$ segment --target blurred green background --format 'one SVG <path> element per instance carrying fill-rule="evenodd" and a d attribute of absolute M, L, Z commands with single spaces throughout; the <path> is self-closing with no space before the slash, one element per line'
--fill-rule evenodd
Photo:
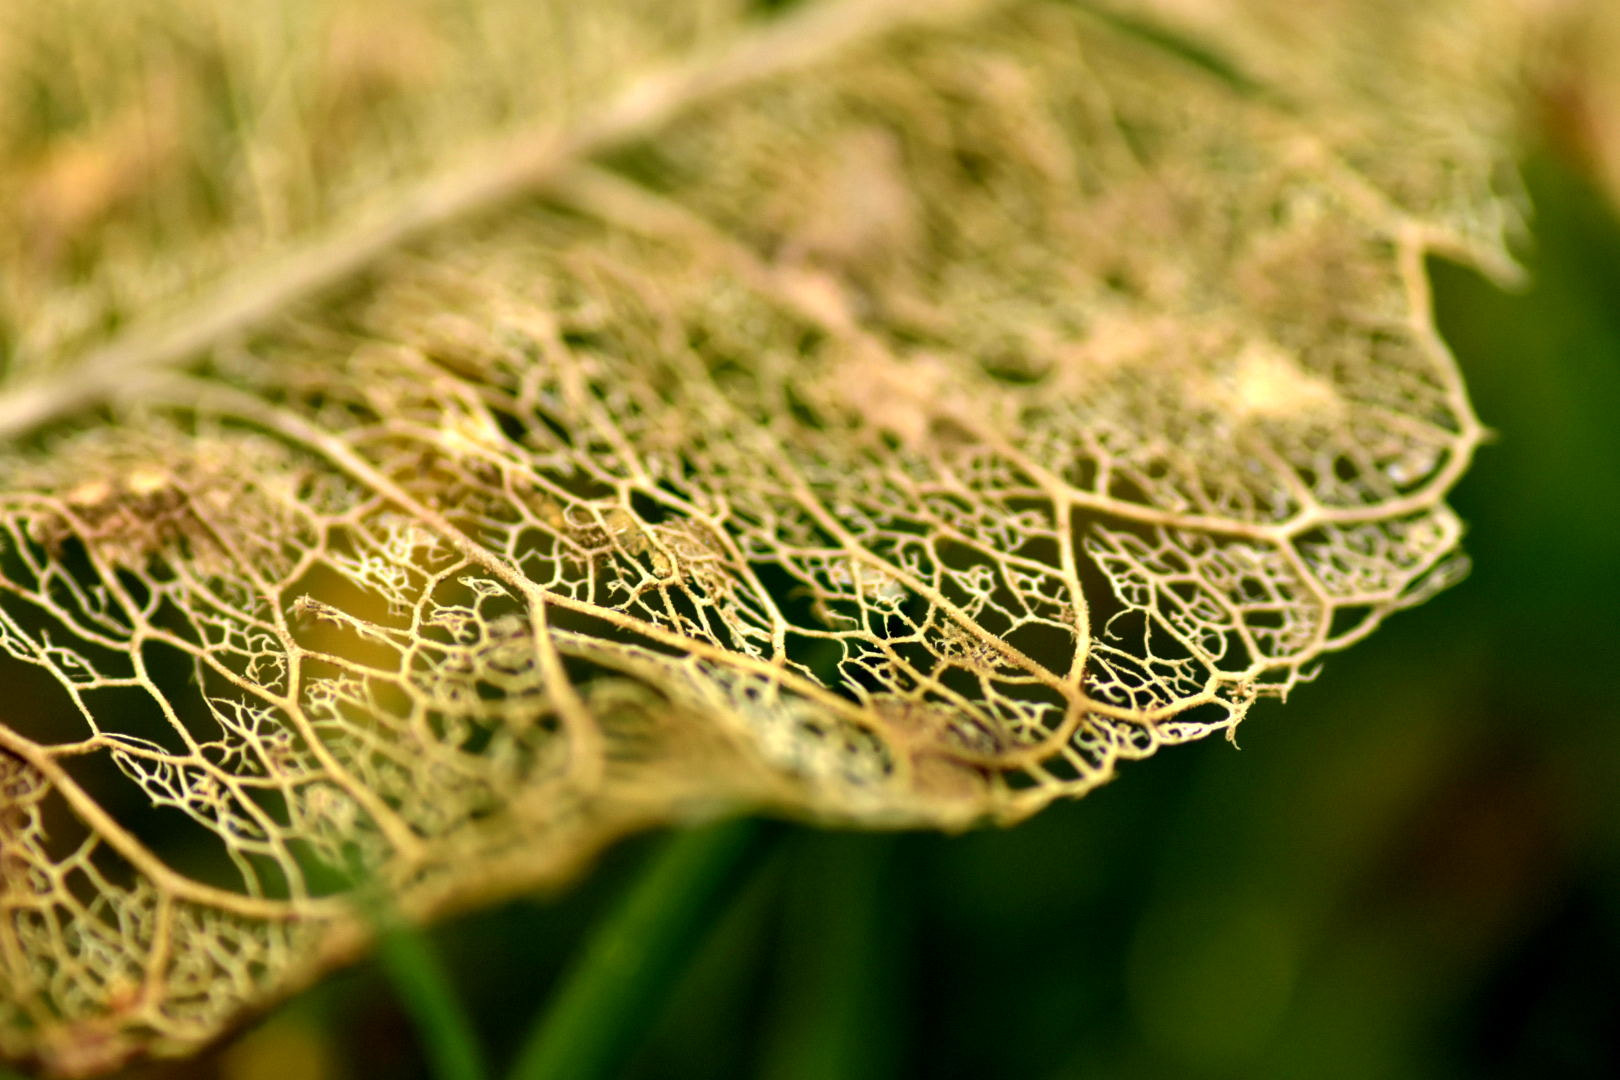
<path fill-rule="evenodd" d="M 1620 1077 L 1620 731 L 1615 700 L 1620 650 L 1620 224 L 1576 176 L 1544 157 L 1528 168 L 1536 225 L 1524 252 L 1531 283 L 1510 295 L 1451 265 L 1434 266 L 1440 325 L 1465 366 L 1481 414 L 1498 432 L 1456 494 L 1476 568 L 1467 580 L 1326 665 L 1286 706 L 1261 706 L 1241 731 L 1241 752 L 1218 740 L 1166 753 L 1081 802 L 1056 806 L 1019 828 L 960 837 L 848 835 L 786 829 L 717 916 L 697 958 L 630 1054 L 629 1077 L 842 1080 L 885 1077 L 1188 1078 Z M 643 837 L 612 851 L 589 880 L 564 896 L 516 903 L 438 927 L 431 936 L 493 1062 L 509 1061 L 572 954 L 663 838 Z M 282 1080 L 428 1076 L 415 1033 L 382 970 L 373 964 L 334 977 L 196 1062 L 136 1069 L 135 1077 Z"/>

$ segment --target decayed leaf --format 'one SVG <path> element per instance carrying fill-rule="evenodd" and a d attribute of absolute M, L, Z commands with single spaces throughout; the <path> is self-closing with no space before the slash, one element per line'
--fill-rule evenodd
<path fill-rule="evenodd" d="M 8 364 L 0 424 L 17 445 L 0 465 L 0 1053 L 89 1074 L 141 1053 L 184 1054 L 362 947 L 344 882 L 377 882 L 415 919 L 562 879 L 625 830 L 748 808 L 871 827 L 963 827 L 1013 819 L 1108 780 L 1119 761 L 1235 726 L 1258 698 L 1284 695 L 1319 659 L 1456 578 L 1458 522 L 1443 502 L 1482 434 L 1428 312 L 1423 257 L 1440 250 L 1504 272 L 1511 205 L 1495 194 L 1519 16 L 1511 6 L 1461 3 L 804 4 L 772 24 L 722 3 L 338 2 L 13 4 L 0 40 L 0 236 Z"/>
<path fill-rule="evenodd" d="M 1540 93 L 1543 118 L 1551 142 L 1588 176 L 1616 209 L 1620 209 L 1620 9 L 1611 4 L 1587 3 L 1577 0 L 1541 0 L 1549 9 L 1546 21 L 1551 28 L 1542 35 L 1549 40 L 1535 73 Z"/>

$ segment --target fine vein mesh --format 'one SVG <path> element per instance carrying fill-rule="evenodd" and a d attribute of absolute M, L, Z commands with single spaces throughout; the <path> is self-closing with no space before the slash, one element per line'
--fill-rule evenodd
<path fill-rule="evenodd" d="M 1428 312 L 1423 257 L 1440 249 L 1498 267 L 1511 210 L 1490 187 L 1501 149 L 1501 37 L 1464 57 L 1483 73 L 1466 81 L 1424 52 L 1452 5 L 1403 5 L 1343 36 L 1326 17 L 1269 37 L 1234 18 L 1227 47 L 1266 92 L 1222 77 L 1134 25 L 1072 4 L 1003 4 L 954 28 L 902 29 L 712 102 L 594 163 L 574 162 L 545 191 L 397 249 L 342 290 L 214 347 L 187 372 L 145 373 L 99 422 L 81 418 L 0 459 L 0 1055 L 87 1075 L 141 1054 L 185 1054 L 359 950 L 366 934 L 343 894 L 357 882 L 383 885 L 406 916 L 420 919 L 570 876 L 605 843 L 632 829 L 751 808 L 852 826 L 960 828 L 1014 820 L 1111 778 L 1119 762 L 1236 726 L 1258 699 L 1284 696 L 1323 656 L 1457 579 L 1459 522 L 1443 502 L 1482 434 Z M 117 333 L 149 303 L 179 304 L 232 253 L 292 250 L 372 183 L 386 189 L 538 101 L 566 128 L 629 67 L 731 40 L 745 17 L 714 7 L 659 21 L 660 4 L 551 5 L 574 45 L 552 68 L 520 62 L 557 42 L 497 3 L 480 29 L 425 1 L 397 19 L 368 4 L 251 6 L 314 36 L 226 38 L 201 0 L 111 25 L 132 60 L 120 103 L 48 137 L 7 113 L 0 146 L 15 161 L 111 154 L 105 125 L 160 126 L 150 179 L 88 193 L 0 253 L 46 300 L 6 308 L 15 371 L 73 373 L 59 355 Z M 1361 73 L 1332 96 L 1292 79 L 1281 41 Z M 207 142 L 195 114 L 225 62 L 239 124 Z M 1456 97 L 1446 151 L 1383 134 Z M 26 28 L 58 51 L 97 4 L 83 0 Z M 363 62 L 343 42 L 383 22 L 413 42 Z M 50 69 L 3 73 L 72 104 Z M 317 136 L 352 110 L 356 141 Z M 152 75 L 189 46 L 203 59 Z M 1132 11 L 1177 25 L 1167 4 Z"/>

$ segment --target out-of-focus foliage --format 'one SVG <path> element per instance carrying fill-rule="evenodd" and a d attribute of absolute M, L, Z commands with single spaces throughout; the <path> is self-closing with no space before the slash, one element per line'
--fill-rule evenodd
<path fill-rule="evenodd" d="M 416 919 L 564 878 L 606 841 L 637 827 L 748 806 L 863 827 L 963 826 L 1018 817 L 1111 777 L 1116 761 L 1235 726 L 1256 700 L 1290 691 L 1321 657 L 1457 578 L 1459 522 L 1444 502 L 1483 433 L 1431 321 L 1425 257 L 1438 251 L 1505 275 L 1514 204 L 1500 192 L 1527 10 L 1515 4 L 956 5 L 806 4 L 771 23 L 723 4 L 117 4 L 8 5 L 0 47 L 4 375 L 0 426 L 18 445 L 0 465 L 0 673 L 16 692 L 0 731 L 0 1051 L 86 1074 L 144 1052 L 185 1053 L 354 952 L 366 934 L 341 891 L 361 876 Z"/>

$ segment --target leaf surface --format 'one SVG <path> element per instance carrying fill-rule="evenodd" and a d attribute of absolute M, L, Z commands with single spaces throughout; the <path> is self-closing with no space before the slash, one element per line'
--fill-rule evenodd
<path fill-rule="evenodd" d="M 1111 778 L 1119 762 L 1237 725 L 1258 698 L 1284 696 L 1321 658 L 1457 578 L 1459 523 L 1444 501 L 1483 433 L 1429 315 L 1423 258 L 1444 252 L 1506 275 L 1514 206 L 1500 185 L 1521 16 L 1511 4 L 802 4 L 772 22 L 722 3 L 321 3 L 11 4 L 0 39 L 4 381 L 0 397 L 0 680 L 0 1053 L 73 1075 L 190 1051 L 364 947 L 348 882 L 380 884 L 413 920 L 565 880 L 606 843 L 632 829 L 752 809 L 879 829 L 1009 822 Z"/>

